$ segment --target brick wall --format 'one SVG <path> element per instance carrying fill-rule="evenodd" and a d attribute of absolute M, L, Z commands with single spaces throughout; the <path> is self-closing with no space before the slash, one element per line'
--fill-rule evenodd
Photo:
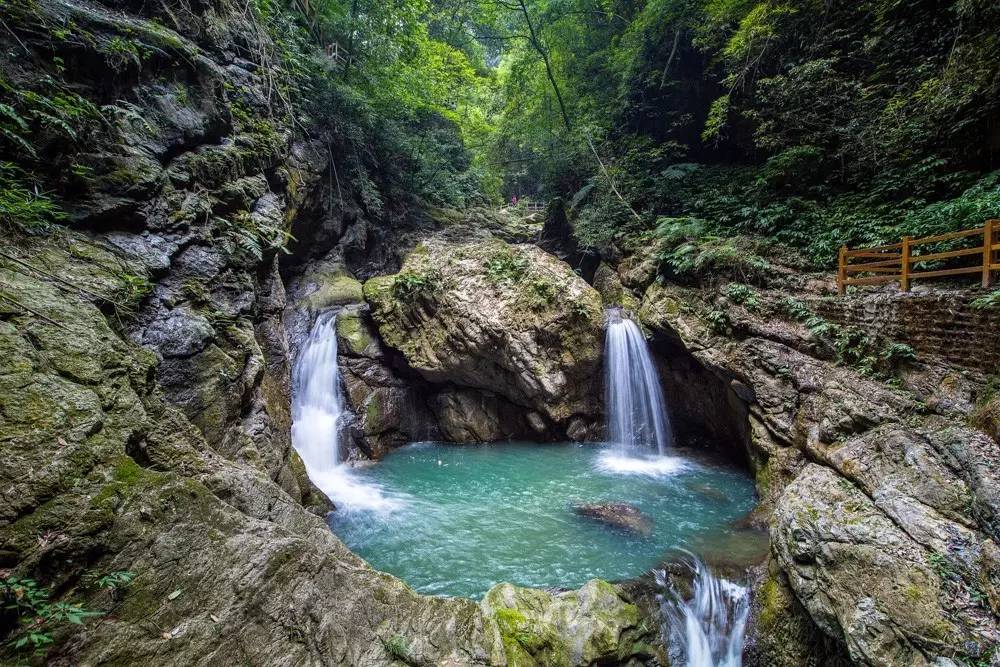
<path fill-rule="evenodd" d="M 989 374 L 1000 373 L 1000 310 L 976 310 L 970 307 L 970 302 L 984 293 L 977 291 L 958 291 L 938 291 L 923 293 L 870 293 L 847 296 L 811 299 L 806 301 L 818 315 L 838 324 L 858 326 L 872 333 L 897 342 L 910 344 L 920 358 L 935 357 L 956 366 Z"/>

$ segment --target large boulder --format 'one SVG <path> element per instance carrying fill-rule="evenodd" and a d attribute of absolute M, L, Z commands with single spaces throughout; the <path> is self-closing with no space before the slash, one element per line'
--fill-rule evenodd
<path fill-rule="evenodd" d="M 605 581 L 591 580 L 578 590 L 555 594 L 544 591 L 501 584 L 488 591 L 480 606 L 486 618 L 494 620 L 497 625 L 508 665 L 519 666 L 641 664 L 655 658 L 662 658 L 655 646 L 658 642 L 655 625 L 643 617 L 638 607 L 626 600 L 619 589 Z"/>
<path fill-rule="evenodd" d="M 598 412 L 599 377 L 603 316 L 600 296 L 564 263 L 534 246 L 512 245 L 488 236 L 474 243 L 451 243 L 444 239 L 429 239 L 407 257 L 400 273 L 372 279 L 363 288 L 383 341 L 403 354 L 407 362 L 428 381 L 491 392 L 527 412 L 535 410 L 549 423 L 564 426 L 576 415 L 591 417 Z"/>

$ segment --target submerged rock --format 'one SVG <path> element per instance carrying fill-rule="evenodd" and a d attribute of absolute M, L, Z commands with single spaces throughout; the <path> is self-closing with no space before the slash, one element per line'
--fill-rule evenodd
<path fill-rule="evenodd" d="M 614 502 L 610 503 L 584 504 L 574 506 L 573 510 L 577 515 L 595 520 L 610 526 L 643 536 L 647 536 L 651 534 L 653 526 L 652 521 L 633 505 L 621 502 Z"/>

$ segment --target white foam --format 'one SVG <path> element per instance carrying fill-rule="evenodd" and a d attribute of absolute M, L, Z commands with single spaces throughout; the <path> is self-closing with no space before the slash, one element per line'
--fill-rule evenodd
<path fill-rule="evenodd" d="M 594 467 L 601 472 L 618 475 L 643 476 L 657 478 L 672 476 L 690 468 L 691 464 L 683 458 L 675 456 L 632 456 L 624 455 L 619 451 L 605 451 L 598 458 Z"/>
<path fill-rule="evenodd" d="M 407 496 L 400 494 L 391 493 L 378 485 L 362 481 L 353 474 L 349 466 L 341 465 L 331 469 L 318 471 L 307 469 L 310 479 L 334 504 L 339 512 L 368 512 L 380 514 L 390 514 L 404 508 L 408 503 Z"/>
<path fill-rule="evenodd" d="M 339 372 L 335 315 L 325 315 L 318 318 L 296 364 L 294 376 L 292 441 L 296 450 L 304 462 L 309 479 L 334 503 L 339 511 L 364 511 L 389 514 L 408 504 L 405 497 L 392 495 L 377 485 L 363 482 L 353 474 L 349 466 L 341 464 L 339 448 L 341 421 L 345 413 Z"/>

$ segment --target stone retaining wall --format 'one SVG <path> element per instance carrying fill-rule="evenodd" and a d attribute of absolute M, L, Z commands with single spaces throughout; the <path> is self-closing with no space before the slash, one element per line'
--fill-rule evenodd
<path fill-rule="evenodd" d="M 963 290 L 959 291 L 938 291 L 926 293 L 904 293 L 900 292 L 872 293 L 812 300 L 809 305 L 823 317 L 837 324 L 859 326 L 874 334 L 912 346 L 919 358 L 936 357 L 953 365 L 989 374 L 1000 372 L 1000 310 L 976 310 L 969 304 L 983 292 Z"/>

